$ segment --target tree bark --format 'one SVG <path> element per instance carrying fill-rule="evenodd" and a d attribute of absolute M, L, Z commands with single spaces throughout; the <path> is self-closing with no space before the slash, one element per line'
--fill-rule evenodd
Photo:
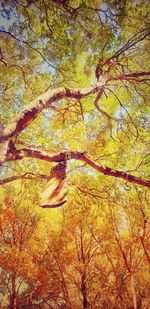
<path fill-rule="evenodd" d="M 135 286 L 133 274 L 134 273 L 130 272 L 130 276 L 131 288 L 132 292 L 133 306 L 134 309 L 137 309 L 137 299 L 136 295 Z"/>
<path fill-rule="evenodd" d="M 16 274 L 14 273 L 12 273 L 12 281 L 11 279 L 12 283 L 11 281 L 12 285 L 12 293 L 10 299 L 10 308 L 13 309 L 17 309 L 17 305 L 16 290 Z"/>
<path fill-rule="evenodd" d="M 84 270 L 81 277 L 81 290 L 83 302 L 83 308 L 88 308 L 87 294 L 86 289 L 86 274 Z"/>
<path fill-rule="evenodd" d="M 67 160 L 73 159 L 80 160 L 84 162 L 99 172 L 105 175 L 114 177 L 122 179 L 128 182 L 137 184 L 146 187 L 150 188 L 150 180 L 137 177 L 121 171 L 113 169 L 109 167 L 103 167 L 103 166 L 96 163 L 88 157 L 85 153 L 81 152 L 75 152 L 71 151 L 60 153 L 52 153 L 49 151 L 44 151 L 24 148 L 19 150 L 14 151 L 13 155 L 9 157 L 8 157 L 6 161 L 20 160 L 26 157 L 35 158 L 50 162 L 61 162 Z M 5 179 L 0 181 L 0 185 L 1 185 L 10 181 L 14 181 L 15 179 L 14 178 L 6 180 Z M 25 178 L 29 178 L 25 176 L 24 178 Z M 16 175 L 16 179 L 17 181 L 17 177 Z M 22 178 L 23 180 L 23 177 L 19 176 Z"/>
<path fill-rule="evenodd" d="M 64 153 L 56 155 L 50 156 L 48 153 L 37 150 L 29 149 L 25 148 L 21 150 L 17 150 L 15 146 L 16 140 L 19 134 L 31 123 L 35 120 L 40 112 L 51 105 L 52 103 L 64 98 L 73 98 L 78 100 L 103 90 L 109 81 L 122 80 L 126 80 L 131 81 L 136 78 L 140 82 L 140 78 L 144 76 L 150 76 L 150 72 L 136 72 L 138 73 L 125 74 L 117 76 L 110 76 L 106 75 L 101 77 L 100 81 L 95 85 L 85 88 L 78 89 L 74 89 L 62 87 L 55 89 L 49 90 L 43 94 L 38 97 L 33 101 L 14 118 L 7 127 L 3 129 L 0 138 L 0 165 L 6 162 L 10 161 L 22 159 L 25 157 L 29 157 L 36 158 L 44 160 L 51 162 L 61 162 L 66 158 Z M 123 179 L 129 182 L 138 184 L 146 187 L 150 187 L 150 181 L 148 180 L 139 178 L 128 174 L 124 172 L 115 170 L 108 167 L 103 167 L 97 164 L 90 159 L 82 153 L 76 152 L 70 152 L 69 154 L 70 158 L 75 159 L 81 160 L 88 164 L 92 167 L 105 175 L 111 176 Z"/>

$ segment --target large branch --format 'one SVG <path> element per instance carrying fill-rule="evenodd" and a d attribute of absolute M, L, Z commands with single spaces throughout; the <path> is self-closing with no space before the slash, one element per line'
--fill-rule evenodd
<path fill-rule="evenodd" d="M 92 94 L 96 93 L 99 90 L 105 85 L 107 79 L 105 76 L 101 81 L 101 82 L 96 85 L 88 87 L 89 88 L 75 89 L 71 89 L 63 87 L 51 90 L 51 89 L 39 96 L 29 104 L 28 103 L 27 107 L 20 112 L 17 117 L 14 117 L 10 123 L 5 127 L 1 133 L 0 138 L 0 165 L 2 165 L 6 160 L 6 158 L 7 154 L 11 153 L 11 155 L 14 151 L 14 146 L 16 139 L 20 132 L 21 132 L 31 123 L 35 120 L 40 112 L 51 105 L 51 103 L 62 99 L 67 97 L 70 98 L 80 99 Z"/>
<path fill-rule="evenodd" d="M 21 111 L 18 116 L 14 118 L 11 122 L 3 131 L 0 137 L 0 142 L 2 142 L 6 140 L 11 137 L 16 136 L 23 130 L 34 120 L 35 120 L 39 113 L 44 109 L 50 106 L 51 103 L 62 99 L 66 97 L 70 98 L 81 99 L 97 92 L 103 88 L 107 83 L 107 82 L 115 80 L 130 80 L 128 81 L 144 76 L 150 76 L 150 72 L 136 72 L 138 73 L 125 74 L 117 76 L 107 76 L 102 76 L 100 82 L 95 85 L 85 88 L 74 89 L 62 87 L 55 89 L 51 90 L 51 89 L 46 92 L 38 97 L 29 104 L 28 104 L 26 108 Z"/>
<path fill-rule="evenodd" d="M 108 81 L 117 80 L 126 80 L 131 81 L 135 80 L 141 82 L 139 81 L 143 81 L 139 78 L 145 76 L 149 76 L 150 78 L 150 71 L 146 72 L 144 71 L 142 72 L 136 72 L 128 74 L 124 74 L 117 76 L 110 76 L 108 79 Z"/>
<path fill-rule="evenodd" d="M 136 72 L 138 73 L 127 74 L 116 76 L 109 76 L 106 74 L 100 78 L 100 81 L 95 85 L 85 88 L 74 89 L 62 87 L 55 89 L 51 90 L 51 89 L 46 92 L 38 97 L 29 104 L 28 103 L 27 107 L 20 112 L 17 117 L 14 118 L 3 130 L 0 136 L 0 149 L 1 147 L 0 156 L 0 166 L 6 161 L 6 157 L 9 153 L 12 161 L 12 155 L 14 151 L 14 146 L 16 139 L 20 132 L 22 132 L 29 124 L 35 120 L 40 112 L 51 105 L 54 102 L 60 100 L 64 98 L 70 98 L 81 99 L 90 95 L 90 94 L 94 94 L 102 89 L 106 86 L 109 81 L 118 80 L 126 80 L 131 81 L 135 79 L 140 79 L 141 76 L 150 76 L 150 72 Z"/>
<path fill-rule="evenodd" d="M 104 67 L 107 65 L 108 65 L 109 69 L 107 69 L 107 73 L 114 65 L 115 67 L 115 61 L 117 65 L 118 63 L 119 65 L 119 59 L 120 55 L 124 53 L 132 48 L 138 43 L 142 41 L 150 35 L 150 32 L 148 28 L 144 28 L 135 34 L 131 37 L 130 38 L 127 43 L 123 46 L 116 52 L 110 57 L 104 60 L 101 54 L 98 64 L 96 68 L 95 73 L 97 80 L 99 80 L 100 75 L 104 73 L 103 68 Z M 120 64 L 122 68 L 123 68 L 123 65 Z M 105 44 L 103 49 L 104 51 L 105 46 Z M 146 72 L 141 72 L 144 73 Z M 119 79 L 118 77 L 117 79 Z M 124 72 L 124 69 L 123 70 Z M 133 74 L 134 76 L 134 73 Z M 149 73 L 148 74 L 149 76 Z"/>
<path fill-rule="evenodd" d="M 102 83 L 97 85 L 91 86 L 87 88 L 77 89 L 71 89 L 63 87 L 51 90 L 49 90 L 32 101 L 28 106 L 19 113 L 19 115 L 12 120 L 11 124 L 6 127 L 0 137 L 2 141 L 6 140 L 11 137 L 15 135 L 16 136 L 32 122 L 38 115 L 42 110 L 50 106 L 51 103 L 67 97 L 78 99 L 79 99 L 83 98 L 100 90 L 103 85 L 103 81 Z"/>
<path fill-rule="evenodd" d="M 122 179 L 128 182 L 133 183 L 144 186 L 150 188 L 150 180 L 146 179 L 143 179 L 129 174 L 125 172 L 113 169 L 108 167 L 104 167 L 94 162 L 94 161 L 87 157 L 85 153 L 81 152 L 76 152 L 72 151 L 68 152 L 56 153 L 55 154 L 48 151 L 44 151 L 25 148 L 20 150 L 16 150 L 16 159 L 14 154 L 12 159 L 9 160 L 13 160 L 22 159 L 26 157 L 35 158 L 43 160 L 50 162 L 59 162 L 72 159 L 80 160 L 84 162 L 99 172 L 105 175 L 114 177 Z"/>

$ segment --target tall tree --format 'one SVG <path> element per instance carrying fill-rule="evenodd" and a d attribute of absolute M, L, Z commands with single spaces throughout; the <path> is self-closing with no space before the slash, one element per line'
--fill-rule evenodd
<path fill-rule="evenodd" d="M 17 209 L 17 223 L 14 214 L 15 204 L 24 207 L 27 202 L 32 215 L 36 213 L 35 217 L 42 214 L 43 221 L 39 228 L 39 232 L 34 244 L 37 250 L 31 245 L 34 232 L 34 223 L 30 230 L 30 241 L 26 243 L 31 252 L 30 274 L 20 270 L 19 261 L 15 273 L 16 253 L 22 262 L 22 254 L 26 253 L 26 246 L 21 253 L 17 242 L 11 256 L 11 270 L 6 267 L 6 255 L 0 260 L 2 284 L 4 291 L 11 273 L 13 289 L 10 294 L 16 295 L 17 276 L 25 278 L 27 289 L 17 295 L 19 301 L 29 306 L 35 305 L 51 307 L 78 307 L 108 308 L 146 307 L 148 302 L 148 269 L 150 261 L 148 246 L 148 231 L 149 211 L 148 207 L 150 182 L 149 177 L 149 94 L 150 72 L 149 50 L 150 26 L 150 3 L 146 0 L 125 1 L 107 0 L 67 0 L 63 1 L 43 0 L 2 0 L 0 4 L 0 67 L 0 102 L 1 108 L 0 123 L 0 196 L 3 202 L 4 197 L 15 200 L 13 206 L 2 202 L 2 232 L 6 239 L 10 234 L 5 225 L 5 219 L 9 221 L 8 228 L 14 222 L 14 234 L 19 222 L 23 222 Z M 77 265 L 77 274 L 71 277 L 75 262 Z M 5 212 L 11 213 L 10 218 L 3 218 Z M 51 243 L 48 234 L 49 230 L 54 237 Z M 22 210 L 21 216 L 25 218 L 29 215 Z M 42 191 L 47 197 L 41 202 Z M 97 251 L 92 254 L 94 245 Z M 43 276 L 40 271 L 42 262 Z M 28 294 L 28 301 L 23 300 Z M 59 207 L 58 209 L 44 209 Z M 60 282 L 56 288 L 56 281 Z"/>
<path fill-rule="evenodd" d="M 20 291 L 26 287 L 26 277 L 32 267 L 32 257 L 30 251 L 30 247 L 32 243 L 33 246 L 35 241 L 36 244 L 36 237 L 34 241 L 34 234 L 36 232 L 38 223 L 39 221 L 39 217 L 29 210 L 28 207 L 19 207 L 12 199 L 7 197 L 4 201 L 5 208 L 1 211 L 0 220 L 0 261 L 1 271 L 0 282 L 4 295 L 8 295 L 10 302 L 10 308 L 16 309 L 19 305 L 19 297 Z"/>
<path fill-rule="evenodd" d="M 134 175 L 128 172 L 129 166 L 128 161 L 132 154 L 134 142 L 134 152 L 140 152 L 139 148 L 144 147 L 144 163 L 148 152 L 145 140 L 145 134 L 142 128 L 148 129 L 147 120 L 147 104 L 146 99 L 150 73 L 148 67 L 148 59 L 149 27 L 145 20 L 147 2 L 138 9 L 136 3 L 129 2 L 115 6 L 115 1 L 108 3 L 93 1 L 80 2 L 72 1 L 35 1 L 20 3 L 16 1 L 2 1 L 2 23 L 0 32 L 2 41 L 1 56 L 1 64 L 5 74 L 2 78 L 2 99 L 5 115 L 1 130 L 1 164 L 24 159 L 26 157 L 41 159 L 50 162 L 58 162 L 71 159 L 80 160 L 91 166 L 102 174 L 123 179 L 126 181 L 149 187 L 150 184 L 142 163 L 140 166 L 145 177 L 140 177 L 138 162 L 131 167 L 138 172 Z M 91 138 L 89 134 L 95 116 L 98 124 L 94 131 L 94 143 L 98 143 L 100 130 L 104 136 L 105 143 L 112 149 L 115 145 L 121 155 L 119 148 L 128 143 L 128 153 L 121 154 L 127 160 L 119 160 L 117 165 L 106 161 L 106 165 L 95 162 L 91 156 L 90 149 Z M 71 144 L 71 139 L 75 137 L 77 130 L 76 126 L 85 126 L 83 139 L 87 139 L 82 146 L 71 147 L 66 139 L 67 135 L 67 129 L 71 126 L 75 126 L 74 132 L 69 139 Z M 63 141 L 59 147 L 55 147 L 57 143 L 52 136 L 56 130 L 48 120 L 53 119 L 62 130 Z M 1 184 L 20 178 L 32 178 L 28 169 L 25 175 L 16 175 L 2 180 Z M 140 22 L 134 27 L 136 18 L 141 14 L 145 15 Z M 47 144 L 39 148 L 40 141 L 47 138 Z M 98 79 L 98 83 L 94 83 L 94 74 L 95 70 Z M 131 23 L 130 30 L 127 37 L 127 31 L 129 30 L 128 19 Z M 104 108 L 99 107 L 99 101 L 104 106 Z M 64 152 L 64 147 L 67 151 L 67 156 Z M 11 116 L 11 123 L 7 122 Z M 30 134 L 34 131 L 34 138 Z M 63 29 L 61 35 L 59 29 Z M 11 73 L 11 81 L 8 77 Z M 94 115 L 90 120 L 90 114 Z M 80 78 L 82 72 L 84 77 Z M 87 85 L 93 83 L 92 87 Z M 29 125 L 30 129 L 26 135 Z M 60 122 L 62 117 L 62 126 Z M 55 149 L 55 153 L 51 153 Z"/>

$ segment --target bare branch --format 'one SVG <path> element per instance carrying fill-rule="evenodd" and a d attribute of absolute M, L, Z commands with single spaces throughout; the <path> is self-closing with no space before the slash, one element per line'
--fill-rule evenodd
<path fill-rule="evenodd" d="M 3 185 L 7 183 L 22 179 L 24 180 L 27 179 L 31 180 L 34 179 L 47 179 L 47 180 L 51 177 L 47 175 L 36 174 L 30 173 L 24 173 L 26 174 L 13 176 L 3 179 L 0 179 L 0 185 Z"/>
<path fill-rule="evenodd" d="M 52 65 L 52 64 L 47 61 L 47 60 L 43 55 L 41 51 L 40 51 L 36 48 L 32 47 L 29 43 L 29 42 L 26 41 L 19 38 L 14 35 L 9 31 L 4 30 L 0 30 L 0 33 L 2 33 L 6 35 L 8 35 L 14 39 L 15 40 L 21 43 L 25 44 L 31 49 L 38 53 L 46 63 L 50 66 L 55 69 L 58 69 Z"/>
<path fill-rule="evenodd" d="M 98 104 L 100 99 L 101 99 L 102 95 L 103 95 L 104 89 L 102 89 L 98 94 L 95 100 L 94 99 L 94 104 L 98 111 L 105 116 L 108 120 L 108 121 L 112 120 L 117 121 L 121 121 L 123 120 L 112 116 L 105 111 L 101 108 L 100 108 Z"/>
<path fill-rule="evenodd" d="M 141 41 L 142 41 L 147 37 L 150 35 L 150 31 L 146 31 L 149 29 L 146 28 L 141 30 L 140 31 L 131 37 L 126 44 L 115 53 L 111 58 L 112 60 L 112 58 L 120 56 L 121 54 L 130 49 L 135 45 Z"/>

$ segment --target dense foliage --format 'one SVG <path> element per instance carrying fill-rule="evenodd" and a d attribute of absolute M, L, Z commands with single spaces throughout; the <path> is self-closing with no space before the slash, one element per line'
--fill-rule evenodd
<path fill-rule="evenodd" d="M 146 0 L 36 0 L 1 0 L 0 9 L 0 103 L 1 107 L 0 122 L 0 168 L 1 172 L 0 187 L 1 206 L 0 211 L 0 308 L 51 308 L 132 309 L 149 309 L 149 277 L 150 257 L 148 249 L 150 168 L 149 109 L 150 62 L 149 58 L 150 32 L 150 2 Z M 42 209 L 40 199 L 41 194 L 49 178 L 51 168 L 57 163 L 67 161 L 67 203 L 56 209 Z"/>

